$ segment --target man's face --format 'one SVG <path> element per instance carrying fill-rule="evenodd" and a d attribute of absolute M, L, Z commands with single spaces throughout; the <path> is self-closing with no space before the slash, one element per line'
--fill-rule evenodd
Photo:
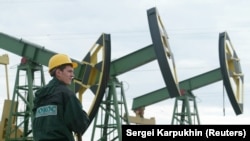
<path fill-rule="evenodd" d="M 74 77 L 74 70 L 72 66 L 68 65 L 61 71 L 60 69 L 55 70 L 58 72 L 56 72 L 57 74 L 57 78 L 61 81 L 68 85 L 70 85 L 72 81 L 72 80 Z"/>

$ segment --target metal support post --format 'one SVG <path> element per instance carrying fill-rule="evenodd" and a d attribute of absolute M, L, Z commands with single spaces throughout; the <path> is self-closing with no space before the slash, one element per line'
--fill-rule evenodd
<path fill-rule="evenodd" d="M 6 132 L 5 140 L 8 141 L 17 141 L 22 140 L 29 141 L 33 141 L 32 130 L 32 121 L 33 117 L 32 112 L 33 104 L 34 92 L 41 87 L 44 86 L 45 82 L 44 77 L 42 65 L 37 64 L 33 62 L 29 61 L 24 58 L 23 57 L 20 65 L 19 65 L 17 69 L 16 80 L 14 90 L 11 107 L 10 109 Z M 40 81 L 36 83 L 35 79 L 40 79 Z M 34 77 L 38 74 L 39 75 L 38 77 Z"/>
<path fill-rule="evenodd" d="M 191 93 L 187 93 L 182 96 L 178 97 L 177 97 L 175 101 L 173 115 L 172 120 L 172 124 L 183 125 L 188 124 L 186 125 L 191 125 L 196 124 L 196 120 L 198 125 L 200 123 L 197 106 L 196 103 L 195 96 Z M 183 105 L 179 106 L 179 104 L 180 103 Z M 189 105 L 192 104 L 193 108 Z M 194 103 L 189 103 L 192 102 Z"/>
<path fill-rule="evenodd" d="M 122 124 L 129 124 L 127 118 L 126 118 L 121 115 L 128 115 L 128 111 L 126 103 L 126 101 L 124 93 L 123 86 L 122 82 L 119 82 L 115 79 L 113 79 L 109 81 L 108 86 L 108 92 L 106 92 L 103 100 L 101 103 L 98 113 L 95 118 L 91 141 L 97 140 L 106 141 L 112 141 L 116 140 L 121 141 L 122 139 L 122 134 L 121 127 L 122 129 Z M 100 135 L 99 139 L 93 139 L 98 135 L 96 130 L 100 131 Z"/>

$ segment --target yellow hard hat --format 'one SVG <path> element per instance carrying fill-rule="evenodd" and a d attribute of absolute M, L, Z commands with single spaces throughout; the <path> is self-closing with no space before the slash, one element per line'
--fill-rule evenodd
<path fill-rule="evenodd" d="M 67 55 L 63 54 L 57 54 L 53 56 L 52 56 L 49 61 L 48 65 L 49 69 L 49 72 L 54 68 L 64 64 L 72 64 L 72 67 L 75 68 L 79 65 L 75 62 L 72 62 L 71 60 Z"/>

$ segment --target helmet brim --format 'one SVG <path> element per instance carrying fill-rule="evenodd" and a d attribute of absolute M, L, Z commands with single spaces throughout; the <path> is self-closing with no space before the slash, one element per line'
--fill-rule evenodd
<path fill-rule="evenodd" d="M 72 62 L 72 66 L 74 69 L 78 67 L 78 64 L 76 62 Z"/>

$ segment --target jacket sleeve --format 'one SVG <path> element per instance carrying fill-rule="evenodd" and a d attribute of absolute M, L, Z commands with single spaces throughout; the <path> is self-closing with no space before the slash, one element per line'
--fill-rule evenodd
<path fill-rule="evenodd" d="M 64 115 L 65 122 L 67 126 L 70 130 L 74 132 L 82 135 L 86 130 L 88 127 L 90 123 L 89 117 L 88 117 L 87 113 L 83 110 L 82 105 L 75 95 L 71 95 L 68 100 L 68 101 L 65 106 L 65 110 Z"/>

